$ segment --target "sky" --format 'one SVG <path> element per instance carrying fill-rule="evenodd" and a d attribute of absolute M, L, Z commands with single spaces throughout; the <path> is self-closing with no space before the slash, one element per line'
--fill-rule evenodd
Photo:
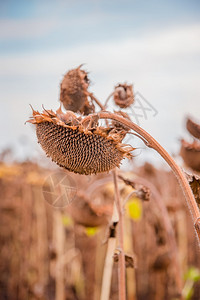
<path fill-rule="evenodd" d="M 23 125 L 31 114 L 30 103 L 36 110 L 42 110 L 42 104 L 48 109 L 56 110 L 59 106 L 59 86 L 63 76 L 68 70 L 84 63 L 84 68 L 88 71 L 91 82 L 90 89 L 100 101 L 104 102 L 116 84 L 125 82 L 133 84 L 136 97 L 136 102 L 130 113 L 132 120 L 140 125 L 155 138 L 172 154 L 177 154 L 179 149 L 179 141 L 181 137 L 189 137 L 185 129 L 185 118 L 188 114 L 200 122 L 200 1 L 176 1 L 141 1 L 117 0 L 97 1 L 38 0 L 22 1 L 0 0 L 0 126 L 1 130 L 0 151 L 8 147 L 12 148 L 17 159 L 35 159 L 39 157 L 44 161 L 44 154 L 37 143 L 34 127 L 29 124 Z M 138 161 L 148 160 L 157 162 L 161 160 L 152 150 L 146 148 L 134 138 L 130 142 L 138 147 L 137 154 Z M 116 109 L 111 99 L 109 106 L 110 110 Z"/>

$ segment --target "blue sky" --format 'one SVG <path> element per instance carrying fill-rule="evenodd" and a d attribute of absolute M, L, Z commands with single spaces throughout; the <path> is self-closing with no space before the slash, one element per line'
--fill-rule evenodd
<path fill-rule="evenodd" d="M 144 31 L 155 30 L 163 27 L 174 26 L 181 23 L 194 23 L 199 21 L 200 1 L 129 1 L 125 0 L 121 1 L 112 0 L 108 1 L 11 1 L 7 1 L 1 1 L 0 19 L 5 23 L 5 27 L 1 29 L 1 37 L 4 42 L 1 46 L 1 53 L 31 52 L 45 49 L 54 49 L 79 45 L 92 41 L 108 41 L 119 38 L 124 38 L 133 35 L 137 35 Z"/>
<path fill-rule="evenodd" d="M 18 158 L 35 157 L 43 154 L 37 144 L 33 128 L 29 125 L 24 126 L 24 122 L 30 114 L 29 102 L 39 110 L 43 104 L 48 108 L 58 109 L 59 85 L 64 73 L 69 69 L 85 63 L 85 68 L 90 71 L 90 76 L 92 83 L 91 90 L 103 101 L 112 90 L 115 84 L 126 81 L 134 84 L 134 90 L 141 93 L 156 109 L 159 113 L 154 117 L 150 113 L 147 119 L 141 118 L 139 123 L 163 144 L 170 153 L 178 151 L 178 139 L 185 134 L 184 127 L 184 118 L 187 113 L 200 120 L 200 1 L 120 1 L 114 0 L 104 1 L 0 1 L 0 94 L 1 108 L 0 125 L 2 129 L 7 125 L 5 130 L 1 130 L 0 151 L 8 145 L 15 147 Z M 140 156 L 155 160 L 155 156 L 151 151 L 143 150 Z M 111 103 L 110 109 L 114 108 Z"/>

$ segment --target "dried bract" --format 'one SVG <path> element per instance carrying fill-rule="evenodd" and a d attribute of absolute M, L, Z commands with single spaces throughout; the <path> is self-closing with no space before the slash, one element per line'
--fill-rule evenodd
<path fill-rule="evenodd" d="M 134 102 L 133 85 L 128 85 L 125 83 L 123 84 L 119 84 L 115 87 L 114 96 L 114 100 L 116 105 L 117 105 L 121 108 L 126 108 L 130 106 Z"/>
<path fill-rule="evenodd" d="M 131 130 L 128 127 L 123 124 L 120 123 L 116 121 L 115 122 L 113 119 L 111 124 L 114 129 L 116 132 L 120 132 L 122 136 L 122 137 L 126 137 L 124 136 Z M 127 113 L 120 111 L 114 111 L 115 113 L 116 114 L 125 118 L 130 121 L 131 121 L 131 120 Z"/>
<path fill-rule="evenodd" d="M 95 127 L 88 128 L 82 125 L 79 117 L 78 119 L 73 112 L 61 113 L 61 109 L 56 113 L 50 110 L 46 110 L 42 113 L 33 110 L 33 116 L 28 122 L 36 125 L 36 130 L 38 141 L 41 145 L 43 149 L 50 158 L 60 166 L 72 172 L 86 175 L 99 173 L 103 172 L 107 172 L 114 168 L 119 166 L 123 157 L 132 158 L 131 151 L 135 149 L 130 146 L 121 143 L 122 140 L 120 135 L 116 134 L 110 134 L 112 130 L 108 127 L 99 127 L 97 123 Z"/>
<path fill-rule="evenodd" d="M 128 127 L 123 124 L 120 123 L 120 122 L 113 120 L 112 120 L 110 125 L 111 131 L 110 130 L 110 135 L 117 136 L 122 140 L 124 139 L 126 135 L 130 130 Z M 119 111 L 114 111 L 116 115 L 122 116 L 123 117 L 127 119 L 128 120 L 130 120 L 129 116 L 125 112 Z"/>
<path fill-rule="evenodd" d="M 188 118 L 186 123 L 186 127 L 190 134 L 191 134 L 196 138 L 200 139 L 200 125 L 192 121 L 192 120 Z"/>
<path fill-rule="evenodd" d="M 89 86 L 89 81 L 87 72 L 81 69 L 81 65 L 78 68 L 68 71 L 64 77 L 60 85 L 60 100 L 63 104 L 66 110 L 70 110 L 76 112 L 80 112 L 86 115 L 93 112 L 94 110 L 94 105 L 88 101 L 88 97 L 89 93 L 87 90 Z"/>

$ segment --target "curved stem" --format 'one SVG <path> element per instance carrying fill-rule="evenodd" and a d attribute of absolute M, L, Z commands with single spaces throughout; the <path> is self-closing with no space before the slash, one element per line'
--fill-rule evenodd
<path fill-rule="evenodd" d="M 100 110 L 104 110 L 104 107 L 100 102 L 93 94 L 94 93 L 90 93 L 88 94 L 91 99 L 96 102 L 96 104 L 102 109 Z"/>
<path fill-rule="evenodd" d="M 148 143 L 148 147 L 155 149 L 164 159 L 166 161 L 173 171 L 178 180 L 184 194 L 190 211 L 194 222 L 194 226 L 198 237 L 198 241 L 200 242 L 200 212 L 196 203 L 194 196 L 187 180 L 184 174 L 181 170 L 180 168 L 173 159 L 163 147 L 147 132 L 139 126 L 129 120 L 126 119 L 116 114 L 104 111 L 102 111 L 97 114 L 100 119 L 111 119 L 117 121 L 122 124 L 135 131 L 145 139 Z M 92 116 L 90 115 L 83 120 L 85 121 Z"/>

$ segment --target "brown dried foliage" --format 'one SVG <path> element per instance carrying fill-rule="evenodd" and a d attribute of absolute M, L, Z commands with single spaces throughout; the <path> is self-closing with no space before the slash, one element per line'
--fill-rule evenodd
<path fill-rule="evenodd" d="M 186 127 L 190 134 L 194 136 L 196 138 L 200 139 L 200 125 L 196 123 L 189 118 L 188 118 L 186 123 Z"/>
<path fill-rule="evenodd" d="M 56 292 L 61 290 L 60 284 L 63 276 L 64 280 L 63 285 L 65 300 L 86 300 L 100 299 L 95 292 L 101 289 L 101 281 L 106 249 L 106 244 L 101 244 L 105 234 L 103 226 L 95 236 L 87 236 L 83 227 L 78 225 L 72 226 L 64 222 L 68 208 L 55 209 L 44 201 L 41 191 L 41 187 L 52 170 L 39 168 L 29 162 L 23 164 L 6 166 L 0 163 L 0 187 L 1 191 L 0 198 L 0 241 L 1 245 L 0 260 L 0 299 L 31 300 L 40 299 L 45 300 L 56 299 Z M 131 221 L 130 233 L 128 237 L 133 245 L 134 254 L 133 258 L 134 266 L 136 260 L 135 278 L 129 277 L 128 272 L 133 269 L 127 269 L 127 286 L 137 285 L 135 299 L 142 300 L 146 299 L 151 300 L 160 299 L 175 299 L 176 285 L 174 281 L 174 267 L 173 263 L 168 264 L 167 253 L 171 254 L 163 224 L 163 217 L 158 207 L 152 201 L 143 203 L 143 215 L 140 221 Z M 179 248 L 179 256 L 184 274 L 190 266 L 200 267 L 200 258 L 198 246 L 195 240 L 192 222 L 173 174 L 152 168 L 151 175 L 145 167 L 140 170 L 134 168 L 134 172 L 139 172 L 140 176 L 155 184 L 162 194 L 161 200 L 168 206 L 176 208 L 170 214 Z M 118 300 L 117 268 L 119 264 L 115 263 L 113 270 L 113 277 L 111 286 L 110 299 Z M 72 178 L 78 182 L 78 186 L 85 188 L 88 178 L 71 173 Z M 194 294 L 191 300 L 198 300 L 200 295 L 200 285 L 198 281 L 194 287 Z M 112 203 L 112 196 L 102 187 L 105 192 L 104 203 Z M 102 174 L 93 177 L 97 180 L 101 178 Z M 160 229 L 155 231 L 154 227 L 156 223 Z M 162 238 L 163 242 L 158 244 L 157 240 Z M 58 242 L 61 234 L 62 240 Z M 128 178 L 128 173 L 123 175 Z M 126 299 L 132 299 L 128 295 Z M 126 266 L 128 261 L 126 256 Z M 60 220 L 58 228 L 58 219 Z"/>
<path fill-rule="evenodd" d="M 180 154 L 182 157 L 186 165 L 196 171 L 200 171 L 200 144 L 196 141 L 192 142 L 194 143 L 189 143 L 183 139 L 181 141 L 181 147 Z"/>
<path fill-rule="evenodd" d="M 115 132 L 119 133 L 121 135 L 122 139 L 123 139 L 130 130 L 128 127 L 114 120 L 112 120 L 111 125 L 113 129 L 113 132 L 115 129 Z M 131 120 L 127 113 L 120 111 L 114 111 L 115 113 L 116 114 L 125 118 L 128 120 Z"/>
<path fill-rule="evenodd" d="M 133 180 L 130 180 L 125 178 L 121 175 L 117 176 L 127 185 L 131 186 L 134 190 L 135 188 L 135 192 L 137 196 L 137 197 L 143 201 L 149 201 L 151 196 L 151 194 L 150 189 L 145 186 L 144 186 L 140 184 L 135 183 Z"/>

